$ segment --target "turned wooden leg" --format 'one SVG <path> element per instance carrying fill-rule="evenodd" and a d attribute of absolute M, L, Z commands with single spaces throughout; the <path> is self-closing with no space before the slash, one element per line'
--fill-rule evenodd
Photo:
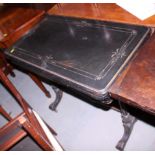
<path fill-rule="evenodd" d="M 10 117 L 10 116 L 0 104 L 0 114 L 4 116 L 2 117 L 4 117 L 9 121 L 13 119 Z"/>
<path fill-rule="evenodd" d="M 33 74 L 29 73 L 29 75 L 31 78 L 38 86 L 45 94 L 49 99 L 51 96 L 50 92 L 47 90 L 38 77 Z"/>

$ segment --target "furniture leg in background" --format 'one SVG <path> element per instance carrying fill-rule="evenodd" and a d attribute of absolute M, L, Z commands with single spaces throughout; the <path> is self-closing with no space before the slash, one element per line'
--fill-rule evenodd
<path fill-rule="evenodd" d="M 0 104 L 0 114 L 2 114 L 9 122 L 12 118 L 10 116 Z"/>
<path fill-rule="evenodd" d="M 37 113 L 32 110 L 32 109 L 17 90 L 7 77 L 3 72 L 1 68 L 0 69 L 0 79 L 3 84 L 8 88 L 18 102 L 22 108 L 23 109 L 23 113 L 18 116 L 13 120 L 12 120 L 5 126 L 0 130 L 0 138 L 4 139 L 4 136 L 6 136 L 6 130 L 10 132 L 11 130 L 17 126 L 19 127 L 19 126 L 23 128 L 24 130 L 25 131 L 20 131 L 20 134 L 15 136 L 13 139 L 14 141 L 7 140 L 6 143 L 2 144 L 1 143 L 0 150 L 4 150 L 9 148 L 6 146 L 10 146 L 10 147 L 12 146 L 7 144 L 9 143 L 15 142 L 20 139 L 20 138 L 25 136 L 25 132 L 30 134 L 36 141 L 44 150 L 63 150 L 62 148 L 54 137 L 43 122 L 37 114 Z M 3 114 L 4 116 L 4 110 L 2 109 Z M 46 134 L 47 132 L 48 134 L 48 135 Z"/>
<path fill-rule="evenodd" d="M 30 77 L 37 85 L 44 93 L 48 98 L 51 98 L 51 94 L 50 93 L 45 87 L 39 78 L 35 75 L 29 72 L 28 74 Z"/>
<path fill-rule="evenodd" d="M 15 73 L 13 72 L 13 68 L 6 60 L 4 55 L 0 50 L 0 66 L 3 70 L 6 75 L 10 74 L 12 77 L 15 77 Z"/>
<path fill-rule="evenodd" d="M 0 66 L 3 70 L 6 75 L 10 74 L 12 77 L 15 77 L 15 73 L 13 71 L 14 68 L 13 67 L 10 63 L 9 64 L 5 58 L 4 54 L 1 52 L 0 55 Z M 49 99 L 51 96 L 50 92 L 47 90 L 39 78 L 35 75 L 29 72 L 28 74 L 29 76 L 37 85 L 43 92 Z"/>
<path fill-rule="evenodd" d="M 3 5 L 5 6 L 1 6 L 0 11 L 1 16 L 0 17 L 0 53 L 0 64 L 3 63 L 3 68 L 6 75 L 9 74 L 14 77 L 15 75 L 13 71 L 13 66 L 8 63 L 5 58 L 3 53 L 5 49 L 10 48 L 15 42 L 39 22 L 43 19 L 45 12 L 44 10 L 32 9 L 33 8 L 35 8 L 35 4 L 32 8 L 29 6 L 28 4 L 27 7 L 22 7 L 21 5 L 17 4 L 18 5 L 12 4 L 8 5 L 8 4 Z M 29 75 L 31 78 L 44 93 L 46 96 L 50 98 L 51 96 L 49 92 L 44 86 L 38 77 L 35 76 L 37 75 L 33 75 L 30 73 Z M 53 7 L 53 5 L 48 4 L 43 7 L 48 8 Z M 21 15 L 22 13 L 22 17 Z"/>

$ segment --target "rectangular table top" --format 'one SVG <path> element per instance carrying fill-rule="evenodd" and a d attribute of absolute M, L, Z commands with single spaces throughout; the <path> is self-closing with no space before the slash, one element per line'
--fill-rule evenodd
<path fill-rule="evenodd" d="M 136 55 L 134 58 L 127 67 L 120 75 L 109 90 L 111 94 L 112 97 L 120 100 L 131 105 L 133 105 L 141 109 L 151 113 L 155 114 L 155 34 L 153 34 L 149 40 L 138 50 Z"/>
<path fill-rule="evenodd" d="M 5 53 L 10 59 L 17 62 L 18 64 L 27 69 L 35 72 L 47 78 L 55 81 L 62 84 L 73 88 L 83 92 L 97 99 L 103 100 L 104 97 L 108 92 L 109 87 L 120 71 L 127 62 L 129 60 L 148 34 L 150 29 L 146 27 L 116 23 L 96 20 L 91 20 L 85 19 L 64 17 L 58 16 L 51 16 L 47 15 L 40 23 L 21 39 L 8 50 Z"/>

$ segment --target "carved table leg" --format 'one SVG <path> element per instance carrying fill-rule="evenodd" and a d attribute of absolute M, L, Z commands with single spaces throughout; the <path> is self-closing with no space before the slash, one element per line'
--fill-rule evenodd
<path fill-rule="evenodd" d="M 58 88 L 54 86 L 52 86 L 53 89 L 56 95 L 55 100 L 50 104 L 49 108 L 54 111 L 56 111 L 56 109 L 61 100 L 63 95 L 63 91 Z"/>
<path fill-rule="evenodd" d="M 122 151 L 123 149 L 124 151 L 124 148 L 130 136 L 134 125 L 137 119 L 126 111 L 124 107 L 123 108 L 121 103 L 120 102 L 121 112 L 123 125 L 124 129 L 124 133 L 122 137 L 116 146 L 117 149 Z"/>

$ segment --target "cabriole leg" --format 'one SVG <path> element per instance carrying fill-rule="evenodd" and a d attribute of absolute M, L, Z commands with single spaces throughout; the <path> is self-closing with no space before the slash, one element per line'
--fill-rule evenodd
<path fill-rule="evenodd" d="M 137 119 L 129 113 L 127 112 L 125 108 L 122 104 L 122 103 L 119 102 L 121 110 L 122 120 L 124 129 L 124 133 L 122 137 L 116 146 L 117 149 L 122 151 L 123 149 L 124 151 L 124 148 L 130 136 L 134 125 Z"/>
<path fill-rule="evenodd" d="M 56 111 L 57 107 L 61 100 L 63 95 L 63 91 L 58 88 L 54 86 L 52 86 L 52 87 L 54 91 L 56 96 L 54 101 L 50 104 L 49 108 L 54 111 Z"/>

